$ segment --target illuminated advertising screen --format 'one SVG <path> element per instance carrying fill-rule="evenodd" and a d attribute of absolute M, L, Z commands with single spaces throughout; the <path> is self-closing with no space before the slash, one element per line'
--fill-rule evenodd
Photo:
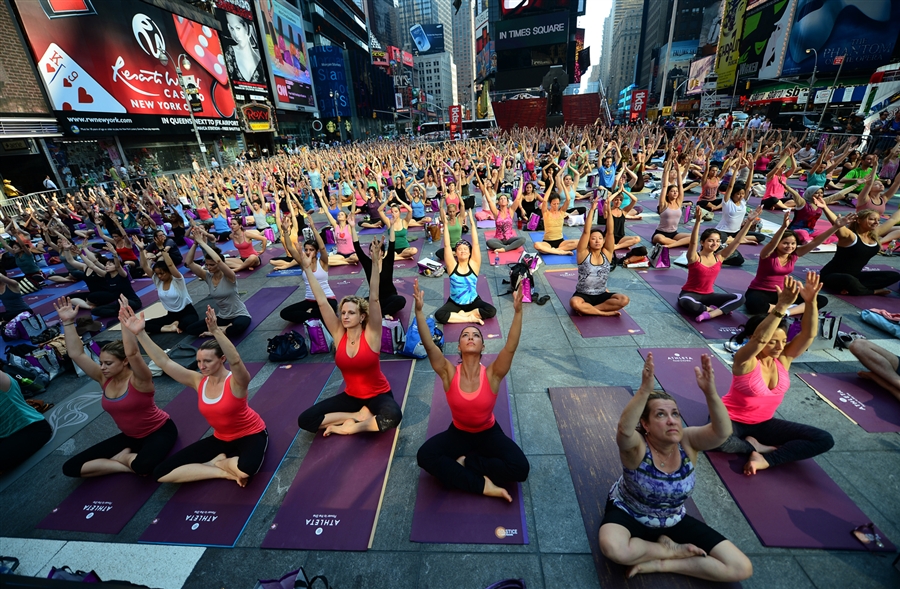
<path fill-rule="evenodd" d="M 240 131 L 219 34 L 208 27 L 145 3 L 132 0 L 71 0 L 66 2 L 17 1 L 19 14 L 42 81 L 46 88 L 54 111 L 64 132 L 71 135 L 107 135 L 123 133 L 191 133 L 192 129 L 186 97 L 176 74 L 176 60 L 200 101 L 195 114 L 198 130 L 211 132 Z"/>
<path fill-rule="evenodd" d="M 298 9 L 279 0 L 259 0 L 256 4 L 260 23 L 265 37 L 266 51 L 272 85 L 275 90 L 276 104 L 280 109 L 311 112 L 316 111 L 316 105 L 311 72 L 308 63 L 303 17 Z"/>
<path fill-rule="evenodd" d="M 500 4 L 502 18 L 524 16 L 564 9 L 570 9 L 573 7 L 579 7 L 579 2 L 576 0 L 499 0 Z"/>
<path fill-rule="evenodd" d="M 743 26 L 741 40 L 739 45 L 740 55 L 737 74 L 739 78 L 748 78 L 770 79 L 779 77 L 789 30 L 788 21 L 794 7 L 794 0 L 770 0 L 766 2 L 756 3 L 751 11 L 749 2 Z"/>
<path fill-rule="evenodd" d="M 496 47 L 497 51 L 503 51 L 527 47 L 559 44 L 568 42 L 568 26 L 570 14 L 566 12 L 556 12 L 556 13 L 533 17 L 526 17 L 497 23 L 497 32 Z"/>
<path fill-rule="evenodd" d="M 226 67 L 238 100 L 247 101 L 258 101 L 271 100 L 262 46 L 250 0 L 216 0 L 216 16 L 222 27 L 220 35 Z"/>
<path fill-rule="evenodd" d="M 476 76 L 477 80 L 482 80 L 496 72 L 496 56 L 494 42 L 490 37 L 489 16 L 489 12 L 485 10 L 476 16 L 475 21 L 475 42 L 476 64 Z"/>
<path fill-rule="evenodd" d="M 322 46 L 320 47 L 310 47 L 309 52 L 310 60 L 315 81 L 315 93 L 320 112 L 323 117 L 334 117 L 339 115 L 343 117 L 351 117 L 350 97 L 342 47 L 330 46 Z"/>
<path fill-rule="evenodd" d="M 415 24 L 410 29 L 410 35 L 419 55 L 427 55 L 445 52 L 444 33 L 444 24 Z"/>

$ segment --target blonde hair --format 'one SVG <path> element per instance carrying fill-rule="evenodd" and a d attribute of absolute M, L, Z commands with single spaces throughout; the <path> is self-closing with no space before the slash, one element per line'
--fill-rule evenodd
<path fill-rule="evenodd" d="M 852 223 L 848 224 L 848 228 L 855 233 L 859 235 L 860 233 L 860 222 L 870 217 L 875 217 L 880 220 L 880 213 L 872 209 L 863 209 L 862 211 L 858 211 L 856 219 Z M 872 239 L 878 241 L 879 237 L 875 231 L 868 231 L 867 235 Z"/>
<path fill-rule="evenodd" d="M 369 317 L 369 301 L 365 298 L 354 295 L 350 295 L 342 298 L 338 307 L 339 311 L 342 310 L 345 303 L 353 303 L 357 305 L 360 313 L 366 316 L 362 321 L 362 327 L 365 328 Z"/>

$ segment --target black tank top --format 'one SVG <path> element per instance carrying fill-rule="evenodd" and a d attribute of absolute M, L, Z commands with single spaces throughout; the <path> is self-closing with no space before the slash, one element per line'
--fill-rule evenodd
<path fill-rule="evenodd" d="M 880 246 L 878 242 L 871 244 L 865 244 L 857 234 L 854 241 L 851 245 L 844 247 L 838 247 L 834 256 L 821 270 L 820 275 L 824 277 L 830 274 L 839 273 L 848 274 L 854 276 L 858 276 L 862 271 L 865 266 L 879 250 Z"/>

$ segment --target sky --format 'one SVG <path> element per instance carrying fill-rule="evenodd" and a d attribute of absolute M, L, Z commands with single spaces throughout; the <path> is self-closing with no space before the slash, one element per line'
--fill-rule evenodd
<path fill-rule="evenodd" d="M 585 15 L 578 18 L 578 26 L 585 29 L 585 45 L 590 48 L 591 59 L 592 67 L 595 67 L 599 62 L 602 45 L 603 29 L 603 24 L 605 19 L 609 14 L 612 4 L 612 0 L 586 0 L 586 11 Z M 583 79 L 587 79 L 591 73 L 591 70 L 587 70 Z"/>

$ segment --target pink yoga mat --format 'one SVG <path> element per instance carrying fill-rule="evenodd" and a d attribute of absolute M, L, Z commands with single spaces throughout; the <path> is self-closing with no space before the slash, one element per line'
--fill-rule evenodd
<path fill-rule="evenodd" d="M 866 431 L 871 433 L 900 432 L 900 403 L 888 392 L 872 381 L 859 378 L 856 373 L 810 373 L 808 374 L 797 374 L 806 384 Z"/>
<path fill-rule="evenodd" d="M 149 499 L 160 485 L 153 478 L 121 473 L 107 476 L 86 479 L 57 507 L 38 524 L 38 528 L 46 529 L 111 534 L 118 534 Z M 169 455 L 199 440 L 210 426 L 197 409 L 197 391 L 188 386 L 163 408 L 178 426 L 178 438 Z M 247 363 L 246 367 L 253 377 L 258 373 L 265 363 Z"/>
<path fill-rule="evenodd" d="M 701 355 L 706 354 L 712 356 L 717 392 L 720 397 L 724 396 L 730 388 L 732 377 L 731 370 L 707 348 L 642 348 L 637 351 L 645 360 L 649 351 L 653 353 L 656 379 L 664 390 L 675 398 L 685 423 L 690 426 L 702 426 L 708 422 L 709 415 L 707 403 L 703 393 L 697 385 L 694 368 L 701 365 Z"/>
<path fill-rule="evenodd" d="M 583 338 L 604 337 L 626 335 L 635 335 L 644 333 L 638 324 L 623 310 L 619 317 L 583 316 L 574 314 L 570 305 L 570 300 L 575 291 L 575 287 L 577 283 L 577 269 L 559 271 L 546 271 L 544 275 L 553 290 L 564 307 L 568 315 Z"/>
<path fill-rule="evenodd" d="M 502 338 L 502 331 L 499 322 L 496 317 L 485 320 L 483 325 L 478 326 L 482 333 L 485 339 Z M 458 342 L 460 335 L 465 327 L 473 324 L 460 323 L 455 324 L 445 324 L 443 327 L 445 341 L 454 342 Z M 480 298 L 485 302 L 489 304 L 494 304 L 487 279 L 483 276 L 479 276 L 477 282 L 477 292 Z M 450 289 L 449 280 L 444 281 L 444 294 L 448 299 L 450 295 Z"/>
<path fill-rule="evenodd" d="M 263 543 L 261 548 L 311 550 L 366 550 L 370 544 L 399 430 L 393 429 L 383 432 L 344 436 L 336 435 L 324 438 L 321 432 L 317 433 L 288 491 Z M 381 362 L 381 368 L 391 385 L 395 400 L 403 408 L 408 386 L 413 360 Z"/>
<path fill-rule="evenodd" d="M 814 460 L 810 459 L 780 465 L 748 477 L 743 472 L 746 456 L 707 452 L 708 458 L 763 545 L 770 547 L 793 548 L 810 548 L 832 550 L 867 550 L 851 533 L 854 529 L 871 521 Z M 881 531 L 876 529 L 884 544 L 882 550 L 873 545 L 873 550 L 891 552 L 897 550 Z"/>
<path fill-rule="evenodd" d="M 502 252 L 498 254 L 492 250 L 488 250 L 487 255 L 490 266 L 495 266 L 495 257 L 499 256 L 499 264 L 504 265 L 517 262 L 523 253 L 524 249 L 521 247 L 514 250 Z M 494 239 L 495 231 L 491 230 L 489 231 L 485 231 L 484 240 Z"/>
<path fill-rule="evenodd" d="M 706 339 L 727 339 L 739 331 L 739 326 L 746 322 L 746 316 L 736 311 L 729 315 L 725 315 L 699 323 L 692 318 L 683 314 L 678 304 L 678 298 L 682 287 L 687 279 L 688 272 L 677 267 L 664 270 L 641 270 L 636 273 L 649 284 L 671 307 L 685 318 L 686 322 Z"/>
<path fill-rule="evenodd" d="M 410 540 L 416 542 L 472 544 L 529 544 L 521 483 L 505 485 L 513 500 L 510 504 L 500 499 L 473 494 L 443 486 L 437 479 L 424 471 L 420 472 Z M 426 437 L 430 438 L 446 430 L 453 420 L 440 377 L 436 377 L 434 387 Z M 500 386 L 494 411 L 495 419 L 507 436 L 515 441 L 506 378 Z M 485 355 L 481 361 L 486 366 L 495 360 L 496 355 Z M 448 357 L 455 365 L 459 357 Z"/>
<path fill-rule="evenodd" d="M 230 480 L 211 480 L 182 484 L 138 540 L 142 543 L 151 543 L 229 547 L 234 546 L 270 483 L 298 431 L 296 419 L 301 412 L 309 407 L 327 382 L 334 369 L 334 364 L 303 363 L 276 369 L 250 401 L 250 406 L 258 412 L 265 422 L 269 436 L 266 454 L 260 469 L 243 489 Z"/>

